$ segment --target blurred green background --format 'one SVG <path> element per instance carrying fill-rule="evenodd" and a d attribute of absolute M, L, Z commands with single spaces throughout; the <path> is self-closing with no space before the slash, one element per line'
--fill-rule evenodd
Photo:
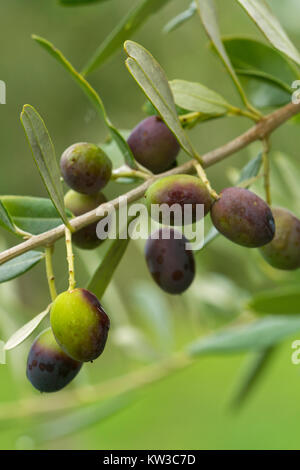
<path fill-rule="evenodd" d="M 18 420 L 0 420 L 0 449 L 46 448 L 64 449 L 299 449 L 298 414 L 300 410 L 300 367 L 291 364 L 291 339 L 277 350 L 264 378 L 241 410 L 233 411 L 230 405 L 245 356 L 231 356 L 200 359 L 195 365 L 141 391 L 131 399 L 129 405 L 104 420 L 98 404 L 92 409 L 78 408 L 61 419 L 51 414 L 34 420 L 31 416 Z M 32 32 L 45 37 L 61 49 L 69 60 L 79 69 L 133 4 L 133 0 L 113 0 L 87 7 L 63 8 L 54 0 L 11 0 L 1 3 L 0 42 L 1 46 L 0 77 L 7 84 L 7 104 L 0 106 L 1 171 L 0 178 L 0 194 L 47 196 L 35 166 L 18 118 L 24 103 L 32 104 L 44 117 L 59 156 L 65 148 L 77 141 L 102 142 L 107 136 L 106 129 L 79 89 L 53 60 L 31 40 Z M 143 242 L 132 242 L 103 300 L 112 321 L 110 341 L 104 355 L 95 364 L 88 364 L 69 390 L 91 385 L 142 367 L 198 336 L 234 320 L 240 315 L 245 319 L 249 313 L 243 311 L 243 304 L 250 294 L 261 289 L 299 282 L 299 273 L 280 273 L 267 266 L 255 250 L 246 250 L 219 238 L 197 255 L 197 280 L 187 293 L 175 299 L 160 292 L 150 279 L 143 257 Z M 169 36 L 161 32 L 166 22 L 189 5 L 189 0 L 174 0 L 133 36 L 159 60 L 170 79 L 178 78 L 200 82 L 216 90 L 233 103 L 240 104 L 234 89 L 221 64 L 211 52 L 199 20 L 195 17 Z M 124 52 L 120 52 L 89 78 L 103 99 L 110 117 L 120 129 L 131 129 L 144 117 L 142 109 L 145 99 L 124 66 Z M 19 279 L 0 286 L 0 338 L 4 340 L 16 329 L 46 307 L 49 297 L 43 265 L 39 266 Z M 298 126 L 289 123 L 272 137 L 272 148 L 283 153 L 274 153 L 274 177 L 272 186 L 274 201 L 284 205 L 300 216 L 298 179 L 288 180 L 291 174 L 300 176 Z M 7 356 L 7 365 L 0 365 L 0 416 L 6 401 L 34 397 L 47 403 L 47 396 L 41 397 L 27 382 L 25 375 L 26 358 L 32 337 Z M 248 128 L 250 123 L 246 119 L 230 118 L 204 123 L 191 131 L 191 137 L 199 152 L 203 153 L 229 140 Z M 221 28 L 224 34 L 248 35 L 264 39 L 234 0 L 220 0 L 218 4 Z M 209 170 L 209 177 L 217 190 L 233 182 L 238 170 L 259 151 L 259 145 L 254 145 Z M 271 5 L 296 44 L 300 47 L 299 19 L 300 7 L 298 0 L 271 0 Z M 88 276 L 97 265 L 97 253 L 76 252 L 79 284 L 84 285 Z M 67 276 L 63 242 L 58 242 L 54 258 L 59 290 L 67 288 Z M 0 232 L 1 250 L 17 242 L 13 237 Z M 106 191 L 108 198 L 119 194 L 125 187 L 112 183 Z M 255 189 L 261 191 L 260 183 Z"/>

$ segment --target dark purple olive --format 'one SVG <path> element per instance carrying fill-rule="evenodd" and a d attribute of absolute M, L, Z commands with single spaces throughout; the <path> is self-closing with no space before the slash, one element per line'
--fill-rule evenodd
<path fill-rule="evenodd" d="M 275 234 L 275 224 L 271 209 L 262 199 L 252 192 L 246 189 L 235 187 L 231 187 L 223 190 L 220 194 L 220 199 L 213 204 L 211 210 L 211 215 L 212 221 L 217 230 L 234 243 L 251 248 L 263 246 L 272 241 Z"/>
<path fill-rule="evenodd" d="M 180 148 L 179 143 L 164 122 L 157 116 L 151 116 L 139 123 L 132 132 L 128 139 L 128 143 L 136 160 L 147 169 L 157 174 L 167 170 L 173 165 L 179 152 Z"/>
<path fill-rule="evenodd" d="M 187 290 L 193 281 L 195 276 L 195 263 L 192 251 L 186 249 L 187 239 L 179 232 L 171 228 L 162 228 L 151 235 L 147 241 L 145 249 L 145 255 L 148 268 L 155 282 L 165 291 L 171 294 L 180 294 Z M 176 233 L 180 238 L 175 238 Z M 163 237 L 169 237 L 165 240 Z"/>
<path fill-rule="evenodd" d="M 28 379 L 35 388 L 41 392 L 55 392 L 60 390 L 70 383 L 78 373 L 82 367 L 82 363 L 74 360 L 67 355 L 59 346 L 56 341 L 50 327 L 38 336 L 32 345 L 28 355 L 26 375 Z"/>
<path fill-rule="evenodd" d="M 260 250 L 262 255 L 269 264 L 278 269 L 287 270 L 294 270 L 300 268 L 300 220 L 293 215 L 290 211 L 282 208 L 272 208 L 272 211 L 275 221 L 276 230 L 274 239 L 268 244 L 263 246 Z"/>

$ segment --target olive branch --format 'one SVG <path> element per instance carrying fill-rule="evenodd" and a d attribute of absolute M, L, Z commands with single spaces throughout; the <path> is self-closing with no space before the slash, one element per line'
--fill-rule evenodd
<path fill-rule="evenodd" d="M 248 146 L 255 141 L 261 141 L 273 133 L 277 129 L 294 116 L 300 113 L 300 104 L 295 104 L 291 103 L 264 117 L 254 126 L 244 133 L 220 147 L 208 152 L 202 156 L 203 167 L 207 168 L 221 161 Z M 0 254 L 0 265 L 32 249 L 52 244 L 65 235 L 65 225 L 63 224 L 53 229 L 38 235 L 30 237 L 29 239 L 11 248 L 4 251 Z M 122 196 L 127 198 L 128 203 L 134 202 L 142 197 L 150 185 L 156 180 L 166 176 L 195 172 L 195 161 L 191 160 L 169 171 L 156 175 L 152 176 L 136 188 L 126 193 Z M 102 218 L 97 215 L 98 208 L 87 213 L 72 219 L 69 222 L 74 232 Z M 114 209 L 118 208 L 120 203 L 119 198 L 117 198 L 101 205 L 101 210 L 108 214 Z"/>

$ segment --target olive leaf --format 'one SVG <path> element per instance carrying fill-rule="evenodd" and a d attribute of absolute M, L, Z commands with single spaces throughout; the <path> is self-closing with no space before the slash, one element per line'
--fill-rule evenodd
<path fill-rule="evenodd" d="M 130 293 L 134 301 L 134 305 L 137 312 L 142 323 L 146 328 L 151 330 L 158 340 L 160 349 L 165 352 L 171 352 L 174 347 L 174 336 L 175 336 L 173 320 L 173 311 L 164 294 L 156 285 L 153 285 L 146 281 L 137 281 L 134 285 Z"/>
<path fill-rule="evenodd" d="M 130 239 L 127 232 L 131 223 L 134 223 L 135 217 L 129 217 L 125 227 L 120 225 L 117 237 L 116 239 L 110 241 L 109 247 L 103 256 L 98 267 L 87 285 L 87 289 L 94 293 L 98 298 L 102 298 L 108 286 L 115 271 L 124 255 L 129 243 Z"/>
<path fill-rule="evenodd" d="M 220 116 L 227 114 L 233 107 L 220 95 L 214 91 L 199 83 L 196 83 L 183 80 L 174 80 L 169 82 L 174 98 L 176 105 L 177 105 L 187 110 L 201 113 L 205 115 Z"/>
<path fill-rule="evenodd" d="M 197 7 L 195 2 L 193 1 L 188 8 L 173 18 L 164 26 L 163 31 L 165 33 L 169 33 L 175 30 L 194 16 L 197 11 Z"/>
<path fill-rule="evenodd" d="M 222 41 L 217 18 L 217 14 L 214 0 L 195 0 L 198 11 L 200 18 L 208 36 L 212 42 L 219 56 L 223 62 L 231 77 L 238 90 L 244 101 L 245 101 L 245 98 L 243 90 L 235 71 L 228 56 L 225 48 Z"/>
<path fill-rule="evenodd" d="M 9 350 L 13 349 L 19 345 L 32 334 L 33 331 L 39 326 L 42 321 L 48 314 L 50 309 L 50 304 L 43 312 L 39 314 L 30 321 L 24 325 L 11 336 L 5 344 L 4 347 L 5 350 Z"/>
<path fill-rule="evenodd" d="M 202 249 L 208 245 L 217 238 L 220 234 L 220 233 L 213 225 L 205 237 L 203 245 Z M 200 249 L 199 252 L 201 251 Z"/>
<path fill-rule="evenodd" d="M 273 14 L 271 10 L 264 0 L 236 0 L 245 10 L 262 32 L 273 46 L 295 62 L 300 66 L 300 54 L 289 38 L 278 20 Z"/>
<path fill-rule="evenodd" d="M 200 157 L 194 149 L 185 132 L 182 127 L 178 117 L 173 95 L 164 71 L 159 64 L 149 52 L 142 46 L 132 41 L 126 41 L 124 46 L 128 57 L 126 61 L 126 65 L 129 71 L 147 97 L 159 113 L 161 117 L 177 139 L 183 149 L 191 156 L 201 161 Z"/>
<path fill-rule="evenodd" d="M 29 105 L 25 105 L 21 114 L 21 121 L 31 149 L 34 160 L 37 166 L 46 188 L 61 218 L 66 226 L 69 226 L 69 222 L 64 207 L 64 198 L 59 169 L 55 154 L 54 147 L 47 129 L 41 117 L 33 107 Z"/>
<path fill-rule="evenodd" d="M 296 161 L 293 155 L 282 152 L 276 151 L 272 153 L 271 167 L 272 173 L 272 190 L 273 196 L 276 201 L 276 205 L 286 207 L 292 211 L 299 217 L 299 206 L 298 202 L 300 195 L 299 179 L 300 177 L 300 170 L 297 159 Z"/>
<path fill-rule="evenodd" d="M 132 392 L 124 392 L 117 396 L 100 403 L 98 403 L 66 413 L 61 416 L 49 419 L 45 422 L 40 423 L 34 426 L 29 432 L 32 435 L 34 442 L 40 445 L 47 443 L 54 440 L 59 440 L 73 434 L 83 430 L 95 424 L 98 424 L 108 419 L 127 407 L 133 402 L 133 398 L 136 398 L 136 394 Z"/>
<path fill-rule="evenodd" d="M 0 265 L 0 283 L 3 283 L 15 278 L 23 274 L 32 268 L 40 261 L 44 258 L 44 254 L 42 252 L 34 251 L 29 251 L 21 255 Z"/>
<path fill-rule="evenodd" d="M 298 285 L 284 286 L 279 288 L 262 291 L 254 295 L 247 304 L 245 307 L 253 311 L 257 314 L 264 315 L 270 314 L 274 315 L 276 314 L 280 315 L 284 314 L 291 315 L 296 315 L 300 314 L 300 294 Z"/>
<path fill-rule="evenodd" d="M 102 298 L 110 282 L 112 277 L 124 254 L 128 246 L 130 239 L 128 236 L 126 239 L 122 239 L 118 238 L 112 241 L 108 250 L 105 254 L 98 267 L 87 285 L 87 289 L 94 293 L 100 300 Z"/>
<path fill-rule="evenodd" d="M 254 357 L 251 357 L 250 361 L 248 360 L 245 368 L 239 381 L 234 397 L 232 401 L 232 405 L 234 408 L 239 407 L 243 404 L 258 382 L 265 370 L 269 365 L 270 361 L 273 357 L 274 347 L 269 347 L 271 348 L 264 349 L 254 354 Z"/>
<path fill-rule="evenodd" d="M 16 229 L 12 220 L 11 216 L 8 212 L 6 208 L 3 204 L 1 200 L 0 201 L 0 226 L 11 232 L 15 233 L 16 231 Z"/>
<path fill-rule="evenodd" d="M 124 159 L 119 147 L 116 142 L 116 141 L 111 138 L 110 139 L 104 142 L 105 143 L 101 142 L 97 144 L 110 158 L 112 161 L 114 171 L 124 165 Z M 119 129 L 119 133 L 122 135 L 125 140 L 127 140 L 131 133 L 131 130 L 123 129 Z"/>
<path fill-rule="evenodd" d="M 262 163 L 263 156 L 262 152 L 260 152 L 257 157 L 254 158 L 249 161 L 242 169 L 240 173 L 240 175 L 236 183 L 236 185 L 238 185 L 257 176 L 260 170 Z"/>
<path fill-rule="evenodd" d="M 61 224 L 61 219 L 59 213 L 50 199 L 44 198 L 25 196 L 16 196 L 11 195 L 7 196 L 0 196 L 0 202 L 6 210 L 15 226 L 26 232 L 36 235 L 43 233 L 56 227 Z M 66 210 L 67 217 L 73 217 L 70 211 Z"/>
<path fill-rule="evenodd" d="M 64 56 L 61 51 L 54 47 L 55 46 L 45 39 L 35 35 L 31 37 L 63 66 L 87 96 L 96 109 L 108 128 L 113 138 L 116 142 L 121 151 L 125 161 L 131 168 L 138 168 L 130 148 L 120 132 L 112 124 L 107 114 L 102 100 L 98 94 L 81 74 L 77 72 L 73 66 Z"/>
<path fill-rule="evenodd" d="M 300 77 L 295 66 L 281 53 L 270 46 L 257 40 L 241 37 L 230 37 L 228 38 L 223 38 L 223 42 L 234 68 L 240 79 L 246 93 L 255 105 L 259 107 L 274 106 L 278 106 L 290 102 L 292 90 L 291 84 Z"/>
<path fill-rule="evenodd" d="M 251 350 L 259 350 L 267 348 L 276 344 L 288 337 L 300 331 L 300 315 L 295 316 L 269 316 L 246 325 L 230 327 L 216 333 L 203 338 L 198 339 L 187 347 L 187 352 L 192 356 L 197 356 L 207 354 L 238 353 Z"/>
<path fill-rule="evenodd" d="M 171 0 L 141 0 L 139 4 L 133 7 L 110 34 L 106 38 L 84 68 L 82 72 L 83 75 L 87 75 L 100 66 L 118 50 L 123 44 L 125 40 L 130 38 L 147 20 L 149 16 L 156 13 L 167 4 Z"/>

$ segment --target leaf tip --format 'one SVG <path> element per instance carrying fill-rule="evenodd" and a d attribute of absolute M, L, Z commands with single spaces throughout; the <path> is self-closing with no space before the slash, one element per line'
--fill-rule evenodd
<path fill-rule="evenodd" d="M 124 49 L 128 56 L 131 56 L 131 48 L 133 48 L 137 47 L 142 48 L 142 46 L 136 42 L 135 42 L 131 40 L 126 40 L 124 43 Z"/>
<path fill-rule="evenodd" d="M 33 40 L 39 43 L 42 43 L 47 41 L 42 37 L 38 35 L 34 34 L 32 34 L 31 37 Z"/>
<path fill-rule="evenodd" d="M 123 48 L 124 46 L 124 50 L 129 56 L 128 50 L 128 46 L 130 42 L 131 41 L 127 40 L 124 42 Z"/>
<path fill-rule="evenodd" d="M 34 108 L 30 105 L 28 104 L 24 104 L 20 116 L 21 121 L 23 121 L 23 117 L 29 110 L 33 110 L 34 112 Z"/>

